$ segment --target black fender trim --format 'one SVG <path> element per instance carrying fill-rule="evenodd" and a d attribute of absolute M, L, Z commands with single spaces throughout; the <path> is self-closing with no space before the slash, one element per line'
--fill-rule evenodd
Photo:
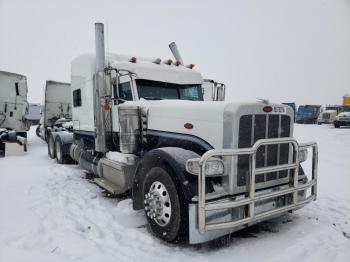
<path fill-rule="evenodd" d="M 181 148 L 192 151 L 200 155 L 202 155 L 207 151 L 215 148 L 204 140 L 196 136 L 189 134 L 184 134 L 164 131 L 154 130 L 148 129 L 146 138 L 147 136 L 146 150 L 149 151 L 153 149 L 164 147 L 179 147 L 181 144 Z"/>
<path fill-rule="evenodd" d="M 168 173 L 173 179 L 178 189 L 181 190 L 186 201 L 191 202 L 193 197 L 198 193 L 198 177 L 190 174 L 186 170 L 185 166 L 188 159 L 195 158 L 199 158 L 198 154 L 192 151 L 181 148 L 173 147 L 164 147 L 162 148 L 155 149 L 146 153 L 138 164 L 135 174 L 132 191 L 133 207 L 136 211 L 144 207 L 142 190 L 144 182 L 144 177 L 151 168 L 157 166 L 162 166 L 166 168 Z M 212 192 L 213 188 L 211 183 L 206 183 L 207 187 L 206 192 Z"/>

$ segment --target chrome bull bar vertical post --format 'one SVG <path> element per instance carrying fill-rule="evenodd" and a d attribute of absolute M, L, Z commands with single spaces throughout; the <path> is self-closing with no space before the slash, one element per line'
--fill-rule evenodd
<path fill-rule="evenodd" d="M 318 153 L 317 144 L 313 142 L 299 145 L 295 139 L 291 138 L 278 138 L 274 139 L 263 139 L 256 141 L 254 145 L 250 148 L 234 149 L 211 150 L 207 152 L 200 158 L 199 163 L 200 168 L 198 180 L 198 230 L 202 234 L 209 230 L 213 230 L 233 227 L 247 224 L 256 220 L 291 210 L 303 205 L 315 199 L 317 194 L 317 175 Z M 205 181 L 206 161 L 212 157 L 217 156 L 238 156 L 241 155 L 250 155 L 250 168 L 249 176 L 247 180 L 247 195 L 244 199 L 221 203 L 206 203 Z M 259 147 L 275 144 L 289 144 L 293 146 L 293 159 L 292 163 L 278 165 L 266 167 L 256 168 L 256 154 Z M 294 170 L 293 174 L 290 178 L 290 186 L 289 188 L 255 196 L 255 176 L 259 174 L 275 172 L 284 170 Z M 213 210 L 242 207 L 243 206 L 248 206 L 248 215 L 241 219 L 229 222 L 206 224 L 206 211 Z M 299 157 L 299 150 L 309 148 L 310 146 L 313 150 L 312 161 L 312 179 L 307 183 L 300 186 L 298 182 L 299 166 L 300 162 Z M 255 215 L 255 202 L 275 197 L 288 195 L 292 193 L 292 204 L 291 204 Z M 298 202 L 298 192 L 310 188 L 311 186 L 311 196 L 303 201 Z"/>

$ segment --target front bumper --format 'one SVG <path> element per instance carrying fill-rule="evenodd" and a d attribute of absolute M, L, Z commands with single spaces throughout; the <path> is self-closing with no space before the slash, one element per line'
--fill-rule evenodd
<path fill-rule="evenodd" d="M 317 198 L 317 172 L 318 152 L 316 143 L 298 144 L 293 138 L 278 138 L 276 139 L 263 139 L 256 141 L 252 148 L 236 149 L 212 150 L 205 153 L 201 158 L 199 163 L 201 168 L 198 179 L 198 193 L 197 203 L 189 204 L 189 239 L 191 244 L 200 243 L 231 233 L 240 229 L 300 208 Z M 225 156 L 237 156 L 240 155 L 250 155 L 250 170 L 249 179 L 247 179 L 247 190 L 246 194 L 237 196 L 232 196 L 216 201 L 210 201 L 206 199 L 205 188 L 205 164 L 208 159 L 212 157 Z M 256 154 L 259 147 L 261 146 L 286 143 L 291 144 L 294 152 L 294 161 L 287 164 L 266 167 L 256 168 Z M 258 191 L 255 190 L 255 182 L 251 184 L 257 174 L 275 172 L 284 170 L 294 170 L 294 173 L 290 175 L 290 180 L 289 184 Z M 299 173 L 299 168 L 300 164 L 298 155 L 300 150 L 312 147 L 312 179 L 308 181 L 305 179 L 300 180 Z M 309 188 L 311 192 L 309 196 L 305 196 Z"/>
<path fill-rule="evenodd" d="M 313 124 L 317 122 L 317 119 L 313 118 L 296 118 L 296 123 L 303 124 Z"/>
<path fill-rule="evenodd" d="M 350 126 L 350 119 L 346 118 L 341 119 L 341 118 L 338 120 L 334 121 L 334 123 L 336 123 L 340 126 Z"/>
<path fill-rule="evenodd" d="M 317 121 L 318 123 L 327 124 L 331 124 L 335 121 L 332 119 L 318 119 Z"/>

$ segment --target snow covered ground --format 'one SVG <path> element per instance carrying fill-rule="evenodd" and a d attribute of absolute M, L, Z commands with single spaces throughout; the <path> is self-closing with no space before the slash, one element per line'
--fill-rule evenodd
<path fill-rule="evenodd" d="M 76 166 L 68 165 L 58 165 L 55 161 L 48 158 L 46 144 L 35 136 L 33 127 L 29 136 L 29 152 L 25 155 L 0 159 L 0 262 L 17 261 L 54 261 L 153 261 L 258 261 L 350 261 L 350 129 L 335 129 L 331 126 L 295 125 L 295 135 L 300 142 L 313 140 L 319 142 L 319 195 L 317 201 L 290 215 L 264 223 L 207 244 L 195 247 L 170 245 L 160 241 L 152 236 L 145 226 L 146 221 L 142 212 L 133 211 L 130 199 L 105 198 L 102 190 L 85 178 L 84 172 Z"/>

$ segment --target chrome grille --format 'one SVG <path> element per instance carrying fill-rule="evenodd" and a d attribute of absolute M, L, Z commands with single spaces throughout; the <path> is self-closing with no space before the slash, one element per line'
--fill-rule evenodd
<path fill-rule="evenodd" d="M 258 139 L 289 137 L 290 135 L 291 119 L 289 115 L 267 114 L 256 114 L 254 115 L 245 115 L 241 116 L 239 130 L 238 148 L 244 148 L 251 147 Z M 256 155 L 256 168 L 265 167 L 281 164 L 287 164 L 289 159 L 289 144 L 281 144 L 279 145 L 266 145 L 259 148 Z M 237 185 L 238 187 L 245 186 L 249 172 L 249 156 L 244 155 L 238 156 Z M 288 171 L 281 171 L 265 174 L 260 174 L 256 176 L 255 181 L 257 183 L 262 183 L 287 177 L 288 175 Z"/>
<path fill-rule="evenodd" d="M 322 117 L 323 115 L 323 119 L 330 119 L 330 113 L 323 113 Z"/>

